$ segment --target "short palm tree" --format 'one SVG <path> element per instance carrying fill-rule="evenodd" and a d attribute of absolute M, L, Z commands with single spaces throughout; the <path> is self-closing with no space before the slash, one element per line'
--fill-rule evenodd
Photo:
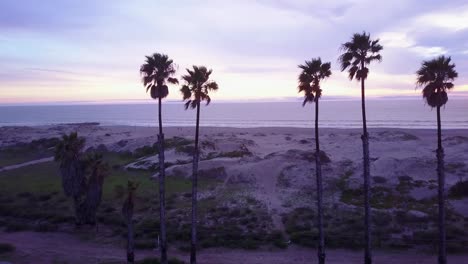
<path fill-rule="evenodd" d="M 161 241 L 160 245 L 161 259 L 161 264 L 167 264 L 167 247 L 166 232 L 165 209 L 165 180 L 164 147 L 164 137 L 162 125 L 162 99 L 168 96 L 169 93 L 167 83 L 174 84 L 178 84 L 178 79 L 171 77 L 176 73 L 176 68 L 172 60 L 166 55 L 158 53 L 156 53 L 151 56 L 147 56 L 144 64 L 140 68 L 140 73 L 142 76 L 142 81 L 147 91 L 149 90 L 152 98 L 158 100 L 159 133 L 158 138 L 159 160 L 159 190 L 160 212 L 160 235 Z"/>
<path fill-rule="evenodd" d="M 183 100 L 186 101 L 185 105 L 185 109 L 191 108 L 197 110 L 196 117 L 195 146 L 193 157 L 192 189 L 192 202 L 191 231 L 191 253 L 190 264 L 196 264 L 196 258 L 197 236 L 196 230 L 197 220 L 197 194 L 198 172 L 199 149 L 198 145 L 199 141 L 200 102 L 205 101 L 207 106 L 211 101 L 209 94 L 209 92 L 218 90 L 218 86 L 217 83 L 209 79 L 212 71 L 203 66 L 193 66 L 193 69 L 187 69 L 187 75 L 181 76 L 185 83 L 180 90 L 183 96 Z"/>
<path fill-rule="evenodd" d="M 85 161 L 89 176 L 87 182 L 87 188 L 86 197 L 83 204 L 84 206 L 87 221 L 97 226 L 97 217 L 96 219 L 97 210 L 101 202 L 102 198 L 103 187 L 104 179 L 109 173 L 109 166 L 103 159 L 102 154 L 94 153 L 87 156 L 86 161 Z"/>
<path fill-rule="evenodd" d="M 135 193 L 140 183 L 135 184 L 133 181 L 128 181 L 127 188 L 127 196 L 124 202 L 122 209 L 122 215 L 127 226 L 127 263 L 134 263 L 135 259 L 134 250 L 134 236 L 133 219 L 134 205 L 135 197 Z"/>
<path fill-rule="evenodd" d="M 438 199 L 439 215 L 438 219 L 439 233 L 439 256 L 438 260 L 439 264 L 447 264 L 446 253 L 446 242 L 445 219 L 445 180 L 444 157 L 444 151 L 442 145 L 441 118 L 440 109 L 447 103 L 448 99 L 447 91 L 454 87 L 453 81 L 458 77 L 458 73 L 455 70 L 455 64 L 451 63 L 451 57 L 440 56 L 438 58 L 427 61 L 423 61 L 421 68 L 417 72 L 417 85 L 423 88 L 422 92 L 424 98 L 429 106 L 437 109 L 437 129 L 438 133 L 437 156 L 438 190 Z"/>
<path fill-rule="evenodd" d="M 343 53 L 339 58 L 342 72 L 348 68 L 349 77 L 351 80 L 355 79 L 361 82 L 361 101 L 363 128 L 362 142 L 363 142 L 364 193 L 365 215 L 365 264 L 369 264 L 372 263 L 371 247 L 371 237 L 370 226 L 371 222 L 370 211 L 370 168 L 369 145 L 366 120 L 365 97 L 365 81 L 367 78 L 369 71 L 367 67 L 372 61 L 381 61 L 382 57 L 379 53 L 383 48 L 379 43 L 379 39 L 373 40 L 370 39 L 370 35 L 363 31 L 362 35 L 357 33 L 353 35 L 351 41 L 343 44 L 341 48 Z"/>
<path fill-rule="evenodd" d="M 331 75 L 331 62 L 323 63 L 319 57 L 310 61 L 305 61 L 304 65 L 297 66 L 302 70 L 298 79 L 299 83 L 298 87 L 300 92 L 304 93 L 303 107 L 308 103 L 315 103 L 315 136 L 316 150 L 315 154 L 316 170 L 317 205 L 318 213 L 318 219 L 317 223 L 319 232 L 318 259 L 320 264 L 324 264 L 325 262 L 324 240 L 323 223 L 323 214 L 322 195 L 323 191 L 322 180 L 321 162 L 320 157 L 319 132 L 318 126 L 319 110 L 319 100 L 323 91 L 320 86 L 320 82 Z"/>
<path fill-rule="evenodd" d="M 83 154 L 83 149 L 85 145 L 85 139 L 78 136 L 77 132 L 73 132 L 68 135 L 63 135 L 61 141 L 56 145 L 55 152 L 55 161 L 59 162 L 60 173 L 62 178 L 62 185 L 64 192 L 67 197 L 72 197 L 75 213 L 75 220 L 77 225 L 82 224 L 83 218 L 81 207 L 82 201 L 82 197 L 86 192 L 86 178 L 85 173 L 86 167 L 82 160 Z"/>

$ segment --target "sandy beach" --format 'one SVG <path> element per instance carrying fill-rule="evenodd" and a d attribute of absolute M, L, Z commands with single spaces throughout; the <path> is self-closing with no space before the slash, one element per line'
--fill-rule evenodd
<path fill-rule="evenodd" d="M 287 240 L 299 246 L 308 246 L 303 229 L 314 225 L 314 218 L 308 215 L 309 210 L 312 215 L 315 209 L 315 174 L 313 130 L 304 128 L 241 128 L 201 127 L 201 158 L 200 165 L 201 177 L 215 180 L 217 184 L 200 192 L 199 200 L 220 199 L 217 207 L 242 208 L 245 204 L 232 202 L 243 197 L 254 199 L 258 210 L 264 210 L 266 216 L 263 230 L 279 230 Z M 412 256 L 426 256 L 435 243 L 436 195 L 436 163 L 435 158 L 436 130 L 398 129 L 370 129 L 371 173 L 374 199 L 372 203 L 375 220 L 377 246 L 383 250 L 390 248 L 399 250 L 412 248 Z M 357 234 L 351 233 L 332 239 L 342 231 L 332 229 L 347 221 L 342 227 L 348 229 L 355 224 L 359 226 L 363 193 L 358 193 L 362 182 L 362 153 L 359 129 L 320 129 L 320 143 L 323 154 L 324 197 L 330 238 L 337 248 L 345 247 L 341 242 Z M 20 144 L 46 138 L 58 137 L 65 133 L 76 131 L 87 140 L 87 148 L 118 153 L 135 153 L 145 146 L 152 146 L 156 141 L 157 128 L 153 127 L 101 126 L 94 123 L 29 127 L 0 127 L 0 148 L 5 149 Z M 449 244 L 455 252 L 466 253 L 468 242 L 463 240 L 468 221 L 468 196 L 452 197 L 449 190 L 459 182 L 468 180 L 468 130 L 443 130 L 443 144 L 445 148 L 446 182 L 449 195 L 447 206 L 450 216 L 449 225 L 453 229 L 448 238 Z M 183 147 L 166 148 L 167 176 L 172 177 L 190 179 L 191 171 L 191 153 Z M 157 154 L 148 154 L 124 164 L 123 169 L 149 171 L 157 164 Z M 169 127 L 164 129 L 166 139 L 184 139 L 190 142 L 194 137 L 194 129 L 190 127 Z M 0 172 L 0 178 L 9 177 L 15 170 L 28 168 L 35 161 L 25 160 L 26 165 L 10 164 L 3 166 L 4 172 Z M 300 254 L 305 250 L 310 250 L 310 257 L 315 257 L 315 250 L 300 248 L 300 250 L 288 249 L 289 254 Z M 385 251 L 379 251 L 376 263 L 391 263 L 382 261 L 387 258 Z M 270 263 L 289 263 L 281 258 L 274 262 L 276 254 L 268 254 Z M 217 263 L 215 254 L 207 248 L 207 259 L 214 259 L 207 263 Z M 260 263 L 258 254 L 252 254 L 252 259 L 242 263 Z M 425 261 L 411 262 L 411 257 L 401 263 L 426 263 Z M 51 163 L 50 157 L 40 157 L 45 162 Z M 235 257 L 235 253 L 222 253 L 219 257 L 223 255 Z M 151 172 L 150 177 L 158 177 L 157 172 Z M 345 254 L 339 250 L 333 250 L 337 254 Z M 310 225 L 302 226 L 306 220 Z"/>

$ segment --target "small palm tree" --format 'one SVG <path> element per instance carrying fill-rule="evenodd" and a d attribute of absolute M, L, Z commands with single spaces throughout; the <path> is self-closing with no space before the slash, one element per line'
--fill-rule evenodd
<path fill-rule="evenodd" d="M 134 253 L 134 239 L 133 218 L 135 194 L 135 193 L 140 183 L 135 184 L 133 181 L 128 181 L 127 188 L 127 197 L 124 202 L 122 209 L 122 215 L 127 226 L 127 263 L 134 263 L 135 256 Z"/>
<path fill-rule="evenodd" d="M 142 76 L 142 82 L 148 92 L 149 89 L 152 99 L 158 99 L 159 134 L 158 137 L 159 161 L 159 190 L 160 212 L 160 235 L 161 241 L 160 245 L 161 259 L 161 264 L 167 264 L 167 249 L 166 232 L 165 209 L 165 180 L 164 147 L 164 137 L 162 125 L 162 99 L 168 96 L 169 91 L 168 90 L 167 83 L 174 84 L 178 84 L 178 79 L 171 77 L 175 74 L 176 70 L 173 60 L 169 59 L 167 55 L 156 53 L 151 56 L 147 56 L 144 64 L 140 68 L 140 73 Z"/>
<path fill-rule="evenodd" d="M 183 96 L 183 100 L 186 101 L 185 105 L 185 109 L 191 108 L 197 111 L 196 118 L 195 147 L 193 157 L 192 191 L 192 205 L 191 228 L 191 259 L 190 257 L 191 264 L 196 264 L 196 254 L 197 238 L 196 234 L 197 212 L 197 194 L 198 172 L 199 149 L 198 145 L 199 141 L 200 102 L 205 100 L 207 106 L 211 101 L 209 94 L 209 92 L 218 90 L 218 86 L 217 83 L 209 79 L 212 71 L 203 66 L 193 66 L 193 69 L 187 69 L 187 75 L 181 76 L 185 83 L 180 90 Z"/>
<path fill-rule="evenodd" d="M 85 218 L 88 223 L 97 225 L 97 220 L 96 216 L 97 210 L 100 204 L 102 199 L 102 195 L 104 179 L 109 173 L 109 165 L 103 161 L 103 157 L 102 154 L 94 153 L 89 155 L 86 159 L 86 166 L 89 173 L 89 177 L 87 183 L 87 188 L 86 197 L 84 202 Z"/>
<path fill-rule="evenodd" d="M 298 84 L 299 91 L 304 93 L 303 107 L 308 103 L 315 103 L 315 136 L 316 150 L 315 154 L 316 170 L 317 205 L 318 213 L 318 219 L 317 223 L 319 232 L 318 259 L 320 264 L 324 264 L 325 262 L 324 240 L 323 223 L 323 215 L 322 194 L 323 192 L 320 153 L 319 136 L 318 122 L 319 114 L 319 98 L 321 97 L 322 91 L 320 86 L 320 82 L 331 75 L 331 63 L 322 63 L 321 59 L 317 58 L 310 61 L 305 61 L 305 64 L 297 66 L 302 70 L 299 76 L 299 86 Z"/>
<path fill-rule="evenodd" d="M 55 161 L 59 162 L 60 173 L 62 178 L 62 187 L 67 197 L 72 197 L 75 213 L 75 222 L 77 225 L 81 225 L 83 219 L 81 207 L 83 194 L 86 192 L 86 180 L 85 173 L 86 167 L 82 160 L 83 153 L 83 149 L 85 145 L 85 139 L 78 136 L 77 132 L 73 132 L 68 135 L 63 135 L 61 141 L 56 145 L 55 152 Z"/>
<path fill-rule="evenodd" d="M 382 57 L 379 53 L 383 48 L 379 43 L 379 39 L 373 40 L 370 39 L 370 35 L 365 32 L 361 34 L 355 33 L 350 42 L 347 42 L 342 45 L 343 54 L 339 58 L 342 71 L 348 69 L 350 81 L 354 79 L 361 82 L 361 96 L 363 128 L 362 143 L 363 141 L 364 185 L 365 223 L 365 264 L 372 264 L 371 247 L 371 240 L 370 223 L 371 219 L 370 214 L 370 167 L 369 146 L 366 120 L 365 97 L 365 81 L 367 78 L 369 71 L 367 67 L 372 61 L 381 61 Z"/>
<path fill-rule="evenodd" d="M 438 199 L 439 215 L 438 219 L 439 231 L 439 256 L 438 260 L 439 264 L 447 264 L 446 253 L 446 242 L 445 219 L 445 180 L 444 157 L 444 151 L 442 145 L 441 118 L 440 109 L 447 103 L 448 99 L 447 91 L 454 87 L 453 81 L 458 77 L 458 73 L 455 70 L 455 64 L 451 63 L 451 57 L 440 56 L 438 58 L 427 61 L 423 61 L 421 68 L 417 72 L 417 85 L 423 88 L 422 93 L 424 98 L 429 106 L 437 109 L 437 125 L 438 133 L 437 156 L 438 190 Z"/>

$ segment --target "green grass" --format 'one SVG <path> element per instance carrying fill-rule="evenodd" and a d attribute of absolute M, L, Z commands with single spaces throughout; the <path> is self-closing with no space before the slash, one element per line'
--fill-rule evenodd
<path fill-rule="evenodd" d="M 57 138 L 43 138 L 45 139 L 34 140 L 29 143 L 18 143 L 14 145 L 1 148 L 0 151 L 0 167 L 18 164 L 30 161 L 47 157 L 53 156 L 54 148 L 58 140 Z"/>
<path fill-rule="evenodd" d="M 36 164 L 19 168 L 18 169 L 0 172 L 0 192 L 4 195 L 15 195 L 19 193 L 26 192 L 37 194 L 42 194 L 57 191 L 61 191 L 61 185 L 60 178 L 58 174 L 58 165 L 53 162 L 46 162 L 44 163 Z"/>
<path fill-rule="evenodd" d="M 6 171 L 0 173 L 0 191 L 5 197 L 18 195 L 22 193 L 29 193 L 37 196 L 54 192 L 62 194 L 61 179 L 58 170 L 58 165 L 54 162 L 48 162 L 44 163 L 19 168 L 14 170 Z M 155 196 L 159 188 L 157 179 L 151 178 L 152 173 L 145 171 L 128 171 L 119 169 L 117 170 L 112 170 L 109 176 L 104 179 L 103 200 L 110 202 L 117 202 L 116 189 L 122 188 L 126 188 L 128 180 L 140 183 L 137 193 L 138 197 L 143 198 L 150 198 Z M 188 192 L 191 190 L 191 180 L 186 178 L 168 176 L 166 179 L 166 191 L 167 195 Z M 219 182 L 217 179 L 207 179 L 200 177 L 199 184 L 200 191 L 216 186 Z"/>
<path fill-rule="evenodd" d="M 13 231 L 32 230 L 42 232 L 54 231 L 62 224 L 74 224 L 72 201 L 63 194 L 57 162 L 45 162 L 7 171 L 0 172 L 0 219 L 6 231 Z M 153 218 L 158 209 L 158 181 L 152 177 L 153 173 L 146 171 L 125 171 L 121 166 L 111 168 L 109 176 L 104 179 L 103 198 L 97 217 L 100 223 L 111 227 L 119 238 L 123 231 L 121 230 L 123 223 L 120 213 L 124 197 L 126 193 L 127 181 L 131 180 L 140 184 L 136 194 L 136 204 L 135 210 L 141 219 Z M 191 191 L 191 179 L 167 175 L 166 182 L 167 211 L 170 212 L 174 209 L 182 209 L 186 210 L 190 208 L 190 197 L 183 199 L 178 199 Z M 199 191 L 212 189 L 221 181 L 211 178 L 199 177 Z M 121 165 L 128 162 L 128 157 L 115 153 L 105 156 L 107 161 L 114 165 Z"/>

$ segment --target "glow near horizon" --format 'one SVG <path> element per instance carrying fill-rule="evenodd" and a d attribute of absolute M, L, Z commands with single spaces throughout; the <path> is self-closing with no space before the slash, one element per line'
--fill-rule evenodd
<path fill-rule="evenodd" d="M 419 1 L 396 1 L 375 6 L 372 1 L 329 1 L 316 10 L 314 1 L 238 1 L 234 2 L 204 1 L 181 1 L 178 5 L 162 1 L 141 1 L 137 4 L 126 1 L 87 1 L 43 1 L 39 7 L 34 1 L 24 1 L 21 6 L 15 1 L 5 0 L 0 5 L 6 16 L 0 18 L 0 103 L 12 103 L 149 99 L 140 82 L 138 70 L 146 55 L 156 52 L 167 53 L 179 66 L 178 77 L 191 65 L 205 65 L 213 69 L 212 79 L 218 82 L 220 90 L 211 97 L 215 100 L 231 100 L 300 97 L 297 91 L 297 65 L 310 58 L 320 56 L 323 60 L 332 62 L 333 75 L 322 84 L 325 96 L 359 96 L 359 83 L 347 80 L 347 74 L 339 71 L 337 62 L 340 44 L 349 40 L 353 32 L 370 31 L 372 38 L 380 38 L 383 46 L 383 62 L 372 64 L 365 91 L 369 97 L 390 96 L 420 96 L 420 90 L 415 90 L 414 75 L 422 60 L 443 54 L 452 56 L 460 76 L 451 96 L 468 94 L 468 49 L 468 5 L 460 1 L 427 1 L 422 9 Z M 170 100 L 180 100 L 179 87 L 171 87 Z M 372 9 L 368 16 L 357 15 Z M 256 18 L 239 20 L 239 17 Z"/>

